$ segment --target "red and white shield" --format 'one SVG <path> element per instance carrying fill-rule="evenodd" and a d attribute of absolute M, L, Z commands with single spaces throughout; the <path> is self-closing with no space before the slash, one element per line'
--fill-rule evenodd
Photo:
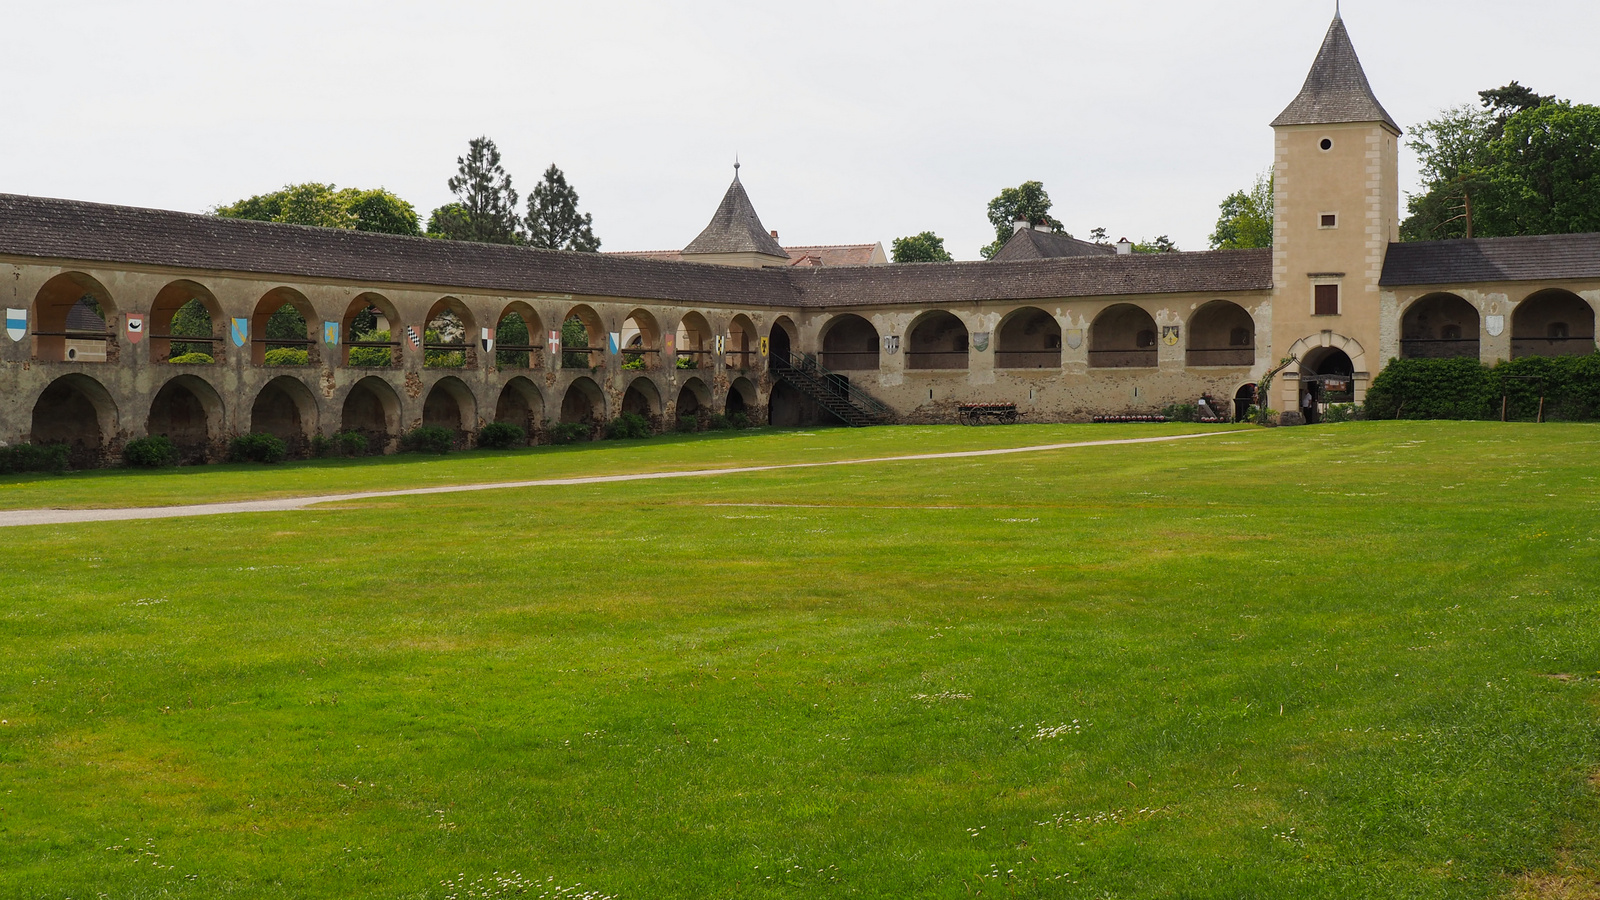
<path fill-rule="evenodd" d="M 126 317 L 126 333 L 130 344 L 137 344 L 141 342 L 144 336 L 145 330 L 144 314 L 138 313 L 129 313 Z"/>

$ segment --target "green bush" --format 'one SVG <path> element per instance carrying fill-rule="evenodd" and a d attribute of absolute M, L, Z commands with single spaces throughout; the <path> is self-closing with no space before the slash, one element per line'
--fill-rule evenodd
<path fill-rule="evenodd" d="M 734 412 L 728 416 L 729 422 L 732 428 L 736 430 L 744 430 L 753 427 L 753 423 L 744 412 Z"/>
<path fill-rule="evenodd" d="M 504 449 L 522 445 L 526 442 L 526 433 L 524 429 L 516 425 L 509 423 L 496 422 L 487 424 L 477 432 L 477 442 L 479 447 L 495 449 Z"/>
<path fill-rule="evenodd" d="M 392 347 L 350 347 L 348 353 L 348 365 L 352 367 L 373 368 L 389 367 L 393 365 Z M 357 336 L 357 340 L 375 342 L 391 340 L 390 331 L 375 331 Z"/>
<path fill-rule="evenodd" d="M 708 430 L 720 431 L 731 430 L 735 427 L 732 421 L 727 415 L 720 413 L 715 413 L 710 416 L 708 423 Z"/>
<path fill-rule="evenodd" d="M 1474 359 L 1392 359 L 1371 384 L 1363 411 L 1366 419 L 1456 419 L 1499 420 L 1503 407 L 1507 420 L 1533 420 L 1542 415 L 1545 420 L 1586 421 L 1600 419 L 1600 354 L 1572 357 L 1526 357 L 1486 367 Z"/>
<path fill-rule="evenodd" d="M 345 431 L 334 434 L 332 441 L 333 446 L 341 457 L 357 457 L 367 454 L 369 447 L 369 443 L 365 435 L 354 431 Z"/>
<path fill-rule="evenodd" d="M 590 424 L 579 422 L 572 423 L 557 423 L 550 426 L 548 430 L 552 443 L 559 445 L 571 444 L 586 440 L 590 437 L 591 429 Z"/>
<path fill-rule="evenodd" d="M 262 433 L 252 433 L 235 437 L 230 443 L 229 461 L 236 462 L 276 463 L 281 461 L 287 456 L 288 448 L 286 442 L 274 435 Z"/>
<path fill-rule="evenodd" d="M 1162 409 L 1161 414 L 1170 421 L 1179 422 L 1195 422 L 1198 416 L 1198 406 L 1194 404 L 1173 404 Z"/>
<path fill-rule="evenodd" d="M 678 356 L 676 359 L 675 368 L 680 370 L 693 369 L 697 368 L 697 359 L 691 356 Z"/>
<path fill-rule="evenodd" d="M 678 417 L 677 431 L 685 433 L 691 433 L 697 431 L 699 427 L 698 417 L 694 415 L 684 415 Z"/>
<path fill-rule="evenodd" d="M 1323 421 L 1336 424 L 1354 421 L 1361 418 L 1361 410 L 1355 404 L 1336 403 L 1328 405 Z"/>
<path fill-rule="evenodd" d="M 264 364 L 270 366 L 301 366 L 309 364 L 309 350 L 286 347 L 278 347 L 266 351 L 264 355 Z"/>
<path fill-rule="evenodd" d="M 424 425 L 407 432 L 401 439 L 401 450 L 408 452 L 443 454 L 450 452 L 454 448 L 456 435 L 454 431 L 445 427 Z"/>
<path fill-rule="evenodd" d="M 642 355 L 640 356 L 633 356 L 625 359 L 620 369 L 632 371 L 645 369 L 645 361 Z"/>
<path fill-rule="evenodd" d="M 633 413 L 623 413 L 608 424 L 606 428 L 606 438 L 612 440 L 647 438 L 651 436 L 652 430 L 649 421 L 643 416 Z"/>
<path fill-rule="evenodd" d="M 123 456 L 125 463 L 130 466 L 145 468 L 156 468 L 176 465 L 178 456 L 176 448 L 167 437 L 158 435 L 130 440 L 124 447 Z"/>
<path fill-rule="evenodd" d="M 332 451 L 334 444 L 333 440 L 321 434 L 316 434 L 309 440 L 309 447 L 310 455 L 315 458 L 322 458 L 328 456 Z"/>
<path fill-rule="evenodd" d="M 207 365 L 215 363 L 215 359 L 209 354 L 201 352 L 191 352 L 169 357 L 168 363 L 180 365 Z"/>
<path fill-rule="evenodd" d="M 23 444 L 0 448 L 0 474 L 10 474 L 36 472 L 62 473 L 67 470 L 70 459 L 70 450 L 67 444 L 58 444 L 45 445 Z"/>

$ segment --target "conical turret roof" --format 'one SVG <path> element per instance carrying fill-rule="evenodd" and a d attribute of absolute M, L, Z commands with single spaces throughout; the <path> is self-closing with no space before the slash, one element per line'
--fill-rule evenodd
<path fill-rule="evenodd" d="M 1382 122 L 1398 133 L 1402 131 L 1374 95 L 1341 17 L 1336 14 L 1305 83 L 1297 97 L 1272 123 L 1273 127 L 1283 126 L 1373 122 Z"/>
<path fill-rule="evenodd" d="M 734 180 L 709 224 L 683 251 L 684 254 L 709 253 L 760 253 L 788 260 L 788 254 L 761 223 L 739 179 L 736 171 Z"/>

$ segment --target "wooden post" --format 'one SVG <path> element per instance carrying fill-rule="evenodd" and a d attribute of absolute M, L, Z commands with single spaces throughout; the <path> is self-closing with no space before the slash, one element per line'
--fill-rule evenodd
<path fill-rule="evenodd" d="M 1540 398 L 1537 418 L 1535 423 L 1542 423 L 1542 417 L 1545 399 L 1542 395 Z"/>
<path fill-rule="evenodd" d="M 1507 418 L 1507 395 L 1503 393 L 1502 400 L 1502 423 L 1506 422 Z"/>

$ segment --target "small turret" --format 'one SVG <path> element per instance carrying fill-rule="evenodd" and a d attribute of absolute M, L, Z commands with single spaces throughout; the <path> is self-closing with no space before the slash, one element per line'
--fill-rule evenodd
<path fill-rule="evenodd" d="M 736 162 L 734 179 L 709 224 L 681 253 L 685 261 L 705 262 L 748 267 L 787 266 L 793 261 L 776 239 L 775 234 L 763 226 L 740 180 Z"/>

